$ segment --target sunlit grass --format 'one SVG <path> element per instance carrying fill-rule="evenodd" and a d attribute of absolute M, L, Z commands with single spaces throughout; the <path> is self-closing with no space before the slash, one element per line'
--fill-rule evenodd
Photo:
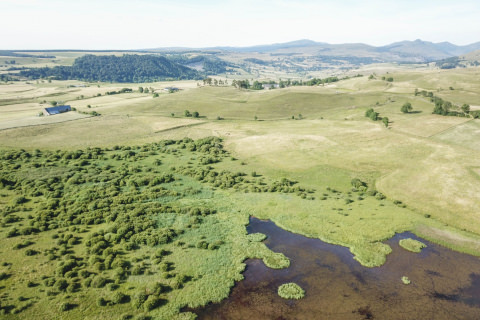
<path fill-rule="evenodd" d="M 427 246 L 423 243 L 419 241 L 409 238 L 405 239 L 401 239 L 399 242 L 399 245 L 403 248 L 407 250 L 412 252 L 419 253 L 423 250 L 422 249 L 426 247 Z"/>

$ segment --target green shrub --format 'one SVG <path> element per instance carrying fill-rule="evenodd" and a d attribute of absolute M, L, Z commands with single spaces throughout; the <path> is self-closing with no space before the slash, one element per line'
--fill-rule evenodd
<path fill-rule="evenodd" d="M 133 307 L 137 309 L 140 309 L 143 305 L 147 299 L 148 297 L 144 292 L 140 292 L 136 294 L 135 294 L 132 300 L 131 301 Z"/>
<path fill-rule="evenodd" d="M 113 303 L 117 304 L 121 304 L 126 303 L 130 300 L 130 297 L 127 295 L 121 292 L 118 291 L 113 294 L 112 299 Z"/>
<path fill-rule="evenodd" d="M 99 297 L 97 300 L 96 304 L 98 305 L 96 306 L 105 306 L 107 305 L 107 301 L 102 297 Z"/>
<path fill-rule="evenodd" d="M 66 311 L 67 311 L 73 308 L 73 305 L 67 302 L 63 303 L 61 303 L 59 309 L 59 310 L 63 312 Z"/>
<path fill-rule="evenodd" d="M 386 196 L 379 192 L 377 192 L 375 196 L 377 200 L 381 200 L 386 199 Z"/>
<path fill-rule="evenodd" d="M 376 121 L 378 120 L 378 115 L 380 115 L 376 112 L 375 112 L 373 108 L 371 108 L 366 111 L 365 116 L 371 119 L 371 120 Z"/>
<path fill-rule="evenodd" d="M 351 180 L 351 184 L 354 188 L 359 189 L 361 189 L 363 187 L 367 188 L 367 183 L 364 182 L 357 178 L 355 178 Z"/>
<path fill-rule="evenodd" d="M 28 200 L 28 199 L 22 196 L 21 196 L 14 198 L 12 201 L 12 203 L 14 206 L 23 204 L 29 201 Z"/>
<path fill-rule="evenodd" d="M 91 283 L 91 286 L 95 288 L 103 288 L 107 283 L 107 279 L 101 276 L 98 275 L 94 277 Z"/>
<path fill-rule="evenodd" d="M 55 281 L 54 288 L 58 290 L 59 291 L 65 291 L 68 286 L 68 282 L 64 279 L 59 279 Z"/>
<path fill-rule="evenodd" d="M 7 232 L 7 236 L 8 238 L 17 236 L 18 234 L 18 230 L 17 228 L 13 228 L 11 229 Z"/>
<path fill-rule="evenodd" d="M 413 108 L 410 102 L 407 102 L 403 104 L 401 108 L 401 112 L 404 113 L 408 113 L 412 111 L 413 109 Z"/>
<path fill-rule="evenodd" d="M 152 294 L 157 296 L 168 291 L 168 286 L 165 285 L 159 282 L 156 282 L 152 288 L 150 290 Z"/>
<path fill-rule="evenodd" d="M 67 292 L 70 293 L 76 292 L 79 287 L 80 286 L 76 283 L 70 283 L 66 289 Z"/>
<path fill-rule="evenodd" d="M 147 299 L 143 304 L 143 307 L 145 311 L 146 312 L 150 311 L 156 308 L 160 305 L 160 301 L 162 301 L 157 297 L 153 295 L 149 295 Z"/>

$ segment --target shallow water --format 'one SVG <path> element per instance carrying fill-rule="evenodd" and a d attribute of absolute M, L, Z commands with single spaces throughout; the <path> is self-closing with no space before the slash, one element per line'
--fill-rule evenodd
<path fill-rule="evenodd" d="M 394 249 L 383 266 L 375 268 L 365 268 L 355 261 L 347 248 L 328 244 L 316 239 L 312 239 L 283 230 L 270 221 L 263 221 L 252 218 L 248 227 L 249 233 L 260 232 L 266 234 L 265 244 L 274 251 L 283 253 L 292 260 L 290 267 L 282 270 L 269 269 L 259 260 L 247 260 L 244 280 L 236 284 L 229 297 L 220 303 L 210 305 L 196 312 L 200 319 L 340 319 L 473 319 L 480 319 L 480 258 L 458 253 L 421 239 L 410 233 L 399 234 L 386 242 Z M 307 292 L 302 300 L 284 300 L 277 295 L 277 287 L 286 282 L 296 282 Z M 428 245 L 421 253 L 412 253 L 405 250 L 397 244 L 400 239 L 408 237 L 418 239 Z M 402 284 L 401 276 L 407 276 L 411 281 L 410 285 Z"/>

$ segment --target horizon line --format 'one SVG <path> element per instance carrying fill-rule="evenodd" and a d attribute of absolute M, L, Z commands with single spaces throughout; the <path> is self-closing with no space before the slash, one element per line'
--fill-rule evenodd
<path fill-rule="evenodd" d="M 59 48 L 51 49 L 0 49 L 0 51 L 9 51 L 16 52 L 14 51 L 31 52 L 58 52 L 63 51 L 67 52 L 71 51 L 82 52 L 118 52 L 133 51 L 131 52 L 164 49 L 182 49 L 197 50 L 229 48 L 251 48 L 255 47 L 279 45 L 292 43 L 296 42 L 307 41 L 317 44 L 339 45 L 350 44 L 360 44 L 378 48 L 401 42 L 416 42 L 414 41 L 429 42 L 434 44 L 449 43 L 456 46 L 467 46 L 478 43 L 479 41 L 469 43 L 464 45 L 460 45 L 447 41 L 435 42 L 418 38 L 414 40 L 406 40 L 394 41 L 384 45 L 373 45 L 362 42 L 354 42 L 332 43 L 319 41 L 303 38 L 284 42 L 268 43 L 249 45 L 242 46 L 226 45 L 220 45 L 200 47 L 190 46 L 162 46 L 146 48 L 127 49 L 123 48 L 107 49 L 64 49 Z"/>

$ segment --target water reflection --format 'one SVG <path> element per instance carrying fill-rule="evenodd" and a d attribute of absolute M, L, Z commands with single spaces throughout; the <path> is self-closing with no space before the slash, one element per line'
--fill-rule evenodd
<path fill-rule="evenodd" d="M 347 248 L 328 244 L 316 239 L 311 239 L 282 230 L 273 223 L 252 218 L 248 229 L 250 233 L 259 232 L 267 234 L 266 245 L 276 252 L 282 252 L 291 259 L 291 267 L 281 270 L 268 269 L 260 260 L 249 260 L 244 274 L 245 278 L 234 287 L 229 298 L 218 304 L 212 304 L 197 312 L 200 319 L 357 319 L 480 319 L 480 258 L 455 252 L 422 240 L 428 246 L 419 254 L 411 253 L 399 247 L 398 241 L 403 238 L 416 238 L 413 234 L 407 233 L 397 235 L 388 241 L 394 252 L 388 256 L 386 265 L 376 268 L 366 268 L 357 263 Z M 277 294 L 277 287 L 286 282 L 296 282 L 307 292 L 303 299 L 297 301 L 281 299 Z M 411 285 L 404 285 L 400 279 L 404 275 L 409 277 Z"/>

